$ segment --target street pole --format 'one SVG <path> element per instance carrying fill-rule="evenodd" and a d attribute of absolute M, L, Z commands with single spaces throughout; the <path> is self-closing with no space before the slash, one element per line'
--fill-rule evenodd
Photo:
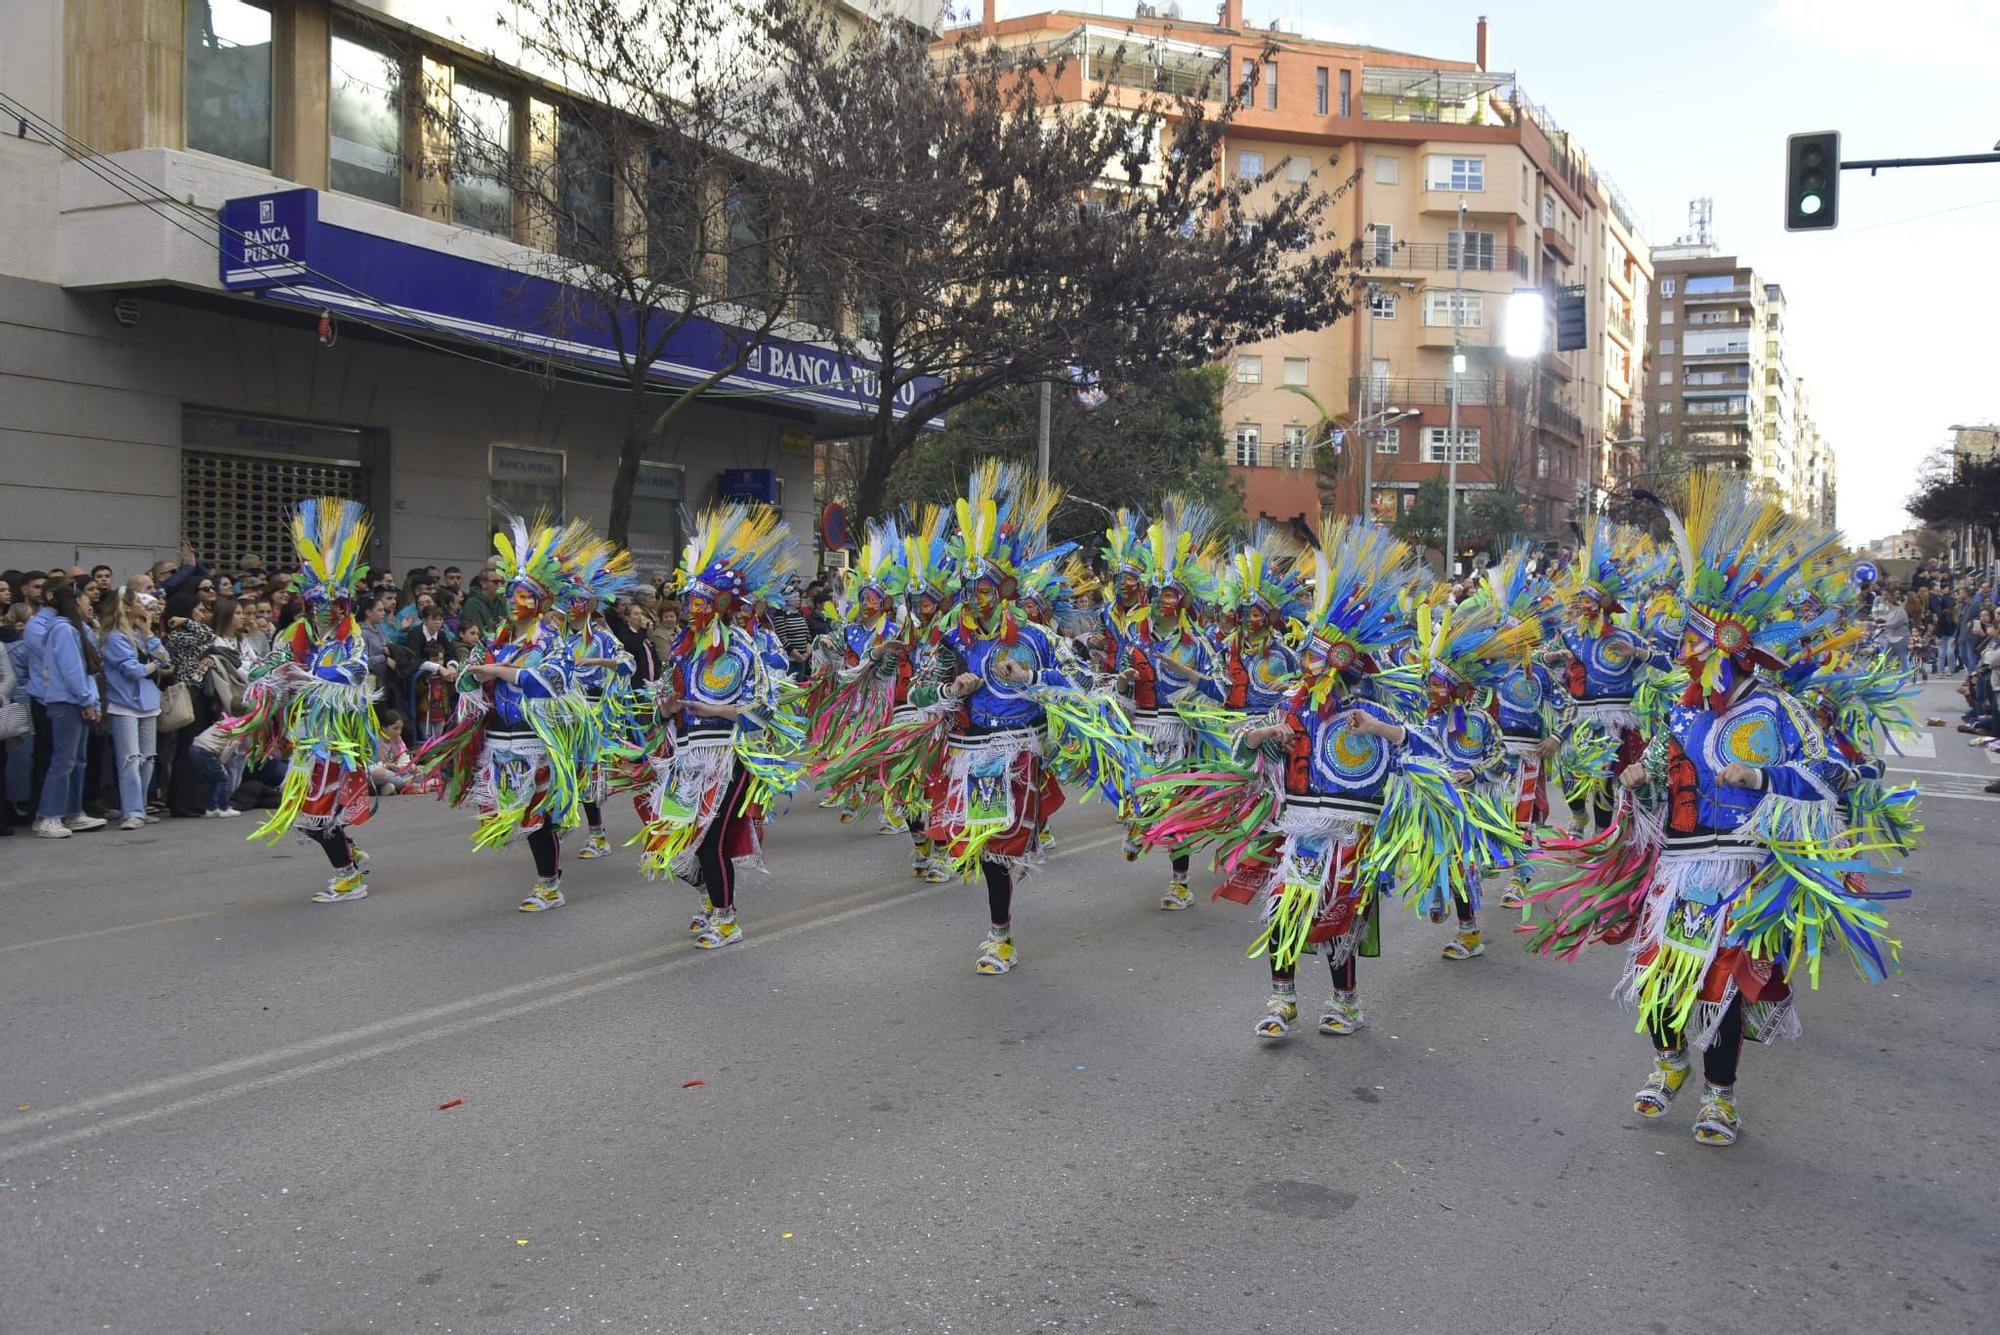
<path fill-rule="evenodd" d="M 1458 228 L 1456 252 L 1453 317 L 1453 349 L 1450 380 L 1449 424 L 1447 450 L 1447 506 L 1444 563 L 1444 578 L 1449 582 L 1455 575 L 1456 500 L 1459 421 L 1459 367 L 1462 354 L 1463 279 L 1466 244 L 1465 227 L 1466 201 L 1461 195 L 1458 210 Z"/>
<path fill-rule="evenodd" d="M 1038 445 L 1037 462 L 1038 478 L 1046 484 L 1050 475 L 1052 387 L 1049 381 L 1044 380 L 1039 384 L 1038 403 Z"/>
<path fill-rule="evenodd" d="M 1376 389 L 1374 372 L 1375 296 L 1378 287 L 1372 282 L 1365 289 L 1369 305 L 1367 378 L 1363 407 L 1363 421 L 1371 419 L 1375 410 Z M 1359 512 L 1362 520 L 1373 520 L 1372 481 L 1374 445 L 1371 428 L 1369 433 L 1363 435 L 1358 445 L 1363 454 L 1363 479 Z"/>

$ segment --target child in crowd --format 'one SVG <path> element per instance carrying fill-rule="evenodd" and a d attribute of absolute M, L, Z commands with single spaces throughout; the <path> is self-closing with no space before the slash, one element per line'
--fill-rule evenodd
<path fill-rule="evenodd" d="M 202 815 L 213 818 L 233 818 L 243 814 L 232 805 L 233 794 L 241 783 L 247 760 L 247 742 L 243 737 L 232 738 L 225 736 L 222 721 L 196 735 L 190 750 L 197 778 L 198 792 L 205 794 Z"/>

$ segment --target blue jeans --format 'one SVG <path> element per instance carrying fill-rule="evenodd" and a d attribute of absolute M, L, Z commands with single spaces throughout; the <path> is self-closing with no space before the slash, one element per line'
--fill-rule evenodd
<path fill-rule="evenodd" d="M 146 794 L 156 762 L 157 748 L 157 716 L 139 717 L 113 714 L 108 716 L 117 766 L 121 813 L 124 817 L 143 816 L 146 808 Z"/>
<path fill-rule="evenodd" d="M 192 758 L 203 803 L 203 810 L 222 810 L 230 807 L 233 794 L 240 785 L 247 758 L 239 753 L 222 759 L 201 748 L 192 748 L 189 753 Z"/>
<path fill-rule="evenodd" d="M 41 791 L 37 812 L 38 819 L 57 820 L 82 813 L 85 781 L 84 750 L 90 734 L 79 705 L 55 702 L 44 704 L 52 726 L 51 760 Z"/>

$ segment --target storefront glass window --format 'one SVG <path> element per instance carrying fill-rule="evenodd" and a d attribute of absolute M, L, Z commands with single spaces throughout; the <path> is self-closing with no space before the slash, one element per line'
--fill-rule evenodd
<path fill-rule="evenodd" d="M 186 0 L 186 140 L 188 147 L 265 168 L 272 166 L 272 16 L 269 7 L 240 0 Z"/>
<path fill-rule="evenodd" d="M 331 40 L 329 125 L 330 182 L 331 188 L 397 207 L 402 203 L 402 149 L 401 70 L 394 56 L 337 34 Z"/>

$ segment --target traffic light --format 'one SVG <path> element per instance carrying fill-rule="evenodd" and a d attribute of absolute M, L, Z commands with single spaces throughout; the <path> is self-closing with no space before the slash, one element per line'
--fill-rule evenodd
<path fill-rule="evenodd" d="M 1586 298 L 1580 291 L 1566 291 L 1558 297 L 1555 308 L 1556 320 L 1556 351 L 1584 350 L 1589 347 Z"/>
<path fill-rule="evenodd" d="M 1838 215 L 1838 185 L 1840 166 L 1840 137 L 1838 132 L 1818 132 L 1791 135 L 1787 141 L 1786 230 L 1815 230 L 1836 228 Z"/>

